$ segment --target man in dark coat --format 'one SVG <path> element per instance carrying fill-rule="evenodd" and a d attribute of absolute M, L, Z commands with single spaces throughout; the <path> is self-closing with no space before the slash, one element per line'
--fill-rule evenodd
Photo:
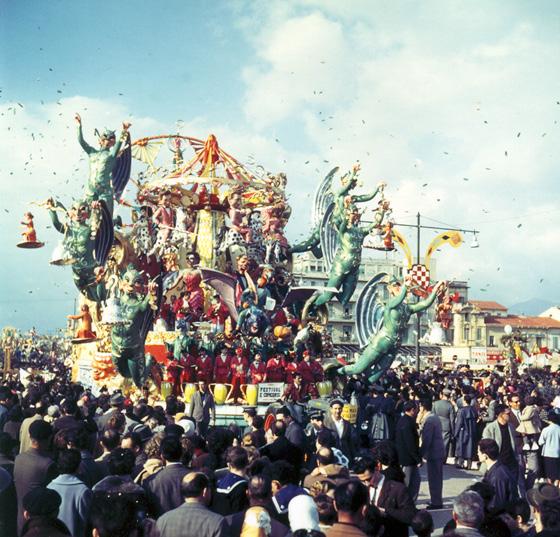
<path fill-rule="evenodd" d="M 20 533 L 24 523 L 23 512 L 24 508 L 22 502 L 27 493 L 38 487 L 44 487 L 54 479 L 58 474 L 55 463 L 48 454 L 47 449 L 52 433 L 52 426 L 43 420 L 36 420 L 30 425 L 29 432 L 31 439 L 31 448 L 25 452 L 18 455 L 15 460 L 14 471 L 14 478 L 18 501 L 18 532 Z"/>
<path fill-rule="evenodd" d="M 276 411 L 276 418 L 282 420 L 286 425 L 286 439 L 303 451 L 306 449 L 306 437 L 303 429 L 294 419 L 290 410 L 286 407 L 282 407 Z"/>
<path fill-rule="evenodd" d="M 171 510 L 176 508 L 183 504 L 183 496 L 181 492 L 181 483 L 183 478 L 189 471 L 180 462 L 182 454 L 181 444 L 179 438 L 175 436 L 168 436 L 162 440 L 160 447 L 160 456 L 165 462 L 165 467 L 144 481 L 143 486 L 147 496 L 149 506 L 149 510 L 154 517 L 157 518 Z"/>
<path fill-rule="evenodd" d="M 444 443 L 445 459 L 449 458 L 449 453 L 451 441 L 454 436 L 455 409 L 449 400 L 451 393 L 450 389 L 444 389 L 441 393 L 439 400 L 433 403 L 433 412 L 439 419 L 441 423 Z"/>
<path fill-rule="evenodd" d="M 404 414 L 397 423 L 395 441 L 397 448 L 399 462 L 405 475 L 405 483 L 411 497 L 415 502 L 418 495 L 421 481 L 418 467 L 421 463 L 421 459 L 419 445 L 419 436 L 415 419 L 417 412 L 417 408 L 415 403 L 411 401 L 407 401 L 403 406 Z"/>
<path fill-rule="evenodd" d="M 274 510 L 272 507 L 272 490 L 271 479 L 265 474 L 252 477 L 249 482 L 248 489 L 249 507 L 259 506 L 265 508 L 271 516 L 271 530 L 270 537 L 284 537 L 289 534 L 291 529 L 274 518 Z M 232 537 L 239 537 L 241 533 L 242 528 L 246 511 L 245 510 L 226 517 L 226 522 L 229 528 L 228 534 Z"/>
<path fill-rule="evenodd" d="M 62 500 L 60 496 L 56 491 L 48 489 L 44 487 L 36 487 L 25 495 L 22 500 L 23 510 L 23 514 L 25 522 L 21 532 L 21 537 L 31 536 L 34 537 L 69 537 L 71 534 L 66 525 L 57 518 Z"/>
<path fill-rule="evenodd" d="M 462 468 L 465 460 L 469 469 L 475 454 L 477 439 L 477 414 L 475 410 L 471 405 L 472 397 L 467 393 L 463 398 L 464 405 L 459 410 L 457 414 L 454 430 L 455 440 L 455 449 L 456 467 Z"/>
<path fill-rule="evenodd" d="M 285 460 L 297 468 L 301 467 L 303 460 L 303 453 L 285 437 L 286 431 L 286 424 L 281 420 L 277 420 L 271 424 L 271 431 L 274 441 L 266 445 L 259 449 L 261 455 L 268 457 L 271 462 L 274 462 L 280 460 Z"/>
<path fill-rule="evenodd" d="M 346 420 L 342 417 L 342 413 L 344 402 L 339 399 L 334 399 L 330 404 L 330 416 L 327 416 L 324 421 L 325 426 L 333 431 L 337 439 L 337 446 L 349 460 L 353 460 L 357 450 L 356 441 L 356 437 L 353 426 Z"/>
<path fill-rule="evenodd" d="M 426 461 L 427 469 L 427 473 L 430 495 L 430 504 L 427 509 L 439 509 L 443 507 L 442 495 L 443 481 L 443 466 L 445 459 L 445 448 L 443 438 L 443 434 L 440 420 L 432 411 L 432 400 L 426 399 L 421 403 L 426 413 L 423 422 L 421 438 L 422 438 L 421 452 L 422 458 Z"/>
<path fill-rule="evenodd" d="M 496 442 L 491 439 L 483 439 L 479 442 L 478 453 L 480 462 L 485 464 L 487 470 L 484 476 L 483 481 L 491 485 L 494 489 L 494 496 L 487 507 L 490 512 L 499 512 L 506 508 L 510 503 L 517 499 L 517 489 L 515 481 L 510 472 L 503 464 L 498 461 L 499 455 L 499 448 Z"/>
<path fill-rule="evenodd" d="M 406 486 L 402 483 L 390 478 L 389 467 L 384 463 L 392 458 L 392 446 L 382 442 L 373 449 L 373 461 L 371 465 L 364 460 L 360 461 L 358 478 L 363 482 L 369 482 L 369 502 L 379 508 L 383 516 L 384 534 L 391 537 L 408 537 L 410 523 L 417 510 Z"/>

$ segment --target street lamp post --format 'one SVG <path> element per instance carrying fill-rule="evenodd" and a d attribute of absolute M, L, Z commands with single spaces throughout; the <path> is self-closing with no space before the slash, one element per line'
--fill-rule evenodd
<path fill-rule="evenodd" d="M 478 230 L 467 229 L 448 227 L 444 227 L 421 225 L 421 214 L 418 212 L 416 216 L 416 224 L 411 224 L 395 223 L 395 226 L 408 227 L 416 228 L 417 234 L 417 243 L 416 260 L 417 264 L 420 264 L 420 249 L 421 229 L 428 229 L 440 231 L 455 231 L 474 234 L 476 240 Z M 420 314 L 416 314 L 416 330 L 417 334 L 416 339 L 416 367 L 419 372 L 420 370 L 420 339 L 421 325 Z M 473 243 L 473 247 L 478 247 L 478 243 Z"/>

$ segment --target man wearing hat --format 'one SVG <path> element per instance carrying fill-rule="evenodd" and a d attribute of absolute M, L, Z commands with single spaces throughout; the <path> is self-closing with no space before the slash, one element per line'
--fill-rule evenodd
<path fill-rule="evenodd" d="M 439 419 L 441 423 L 443 436 L 445 455 L 445 461 L 448 457 L 451 440 L 454 436 L 453 429 L 453 425 L 455 421 L 455 411 L 450 401 L 451 391 L 446 388 L 441 391 L 439 399 L 433 403 L 433 412 Z"/>
<path fill-rule="evenodd" d="M 121 392 L 116 392 L 110 397 L 109 402 L 110 408 L 104 414 L 97 418 L 97 424 L 100 431 L 104 431 L 106 427 L 111 417 L 112 417 L 118 412 L 122 411 L 124 404 L 125 399 Z"/>
<path fill-rule="evenodd" d="M 324 414 L 321 410 L 316 410 L 311 412 L 309 416 L 310 422 L 306 427 L 304 432 L 308 439 L 308 446 L 314 446 L 316 441 L 317 435 L 321 430 L 325 429 L 324 424 Z"/>
<path fill-rule="evenodd" d="M 553 485 L 541 483 L 527 492 L 527 499 L 532 508 L 533 515 L 535 520 L 535 527 L 538 533 L 535 535 L 545 537 L 553 537 L 559 535 L 559 527 L 554 528 L 548 527 L 546 516 L 543 518 L 543 511 L 551 504 L 560 504 L 560 490 Z"/>
<path fill-rule="evenodd" d="M 24 508 L 22 501 L 26 494 L 38 487 L 44 487 L 54 479 L 58 474 L 55 463 L 48 454 L 47 450 L 52 433 L 52 426 L 43 420 L 37 420 L 30 425 L 29 432 L 31 439 L 31 447 L 25 452 L 18 455 L 15 460 L 14 471 L 14 478 L 18 500 L 18 531 L 21 532 L 24 520 L 23 514 Z"/>
<path fill-rule="evenodd" d="M 21 537 L 31 536 L 36 537 L 66 537 L 72 535 L 66 525 L 57 518 L 61 502 L 61 498 L 57 491 L 42 487 L 37 487 L 26 494 L 22 499 L 23 511 L 23 518 L 25 522 L 21 531 Z"/>

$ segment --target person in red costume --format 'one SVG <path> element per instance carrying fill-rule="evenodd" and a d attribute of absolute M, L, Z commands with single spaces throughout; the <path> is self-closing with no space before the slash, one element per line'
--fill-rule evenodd
<path fill-rule="evenodd" d="M 293 381 L 294 375 L 298 369 L 298 365 L 294 358 L 294 357 L 291 353 L 286 357 L 285 364 L 285 382 L 289 384 Z"/>
<path fill-rule="evenodd" d="M 284 358 L 282 354 L 277 354 L 269 359 L 266 366 L 266 374 L 267 382 L 285 382 L 285 363 Z"/>
<path fill-rule="evenodd" d="M 167 378 L 166 380 L 172 384 L 172 394 L 176 396 L 180 395 L 181 391 L 181 374 L 183 369 L 178 360 L 174 359 L 171 353 L 168 355 L 169 361 L 167 367 Z"/>
<path fill-rule="evenodd" d="M 193 383 L 197 380 L 196 376 L 197 358 L 190 353 L 182 355 L 179 363 L 183 366 L 181 377 L 181 383 Z"/>
<path fill-rule="evenodd" d="M 185 293 L 184 292 L 172 302 L 171 308 L 175 317 L 176 323 L 180 323 L 180 322 L 185 320 L 186 314 L 184 308 L 184 304 L 186 305 Z"/>
<path fill-rule="evenodd" d="M 196 369 L 197 381 L 204 381 L 208 383 L 212 382 L 213 378 L 213 371 L 214 367 L 211 359 L 206 352 L 202 351 L 199 356 L 196 360 Z"/>
<path fill-rule="evenodd" d="M 204 311 L 204 293 L 200 285 L 202 281 L 201 273 L 197 271 L 193 271 L 186 274 L 184 278 L 186 291 L 185 297 L 183 300 L 183 309 L 188 311 L 186 313 L 188 322 L 192 322 L 199 321 Z"/>
<path fill-rule="evenodd" d="M 293 380 L 285 389 L 283 395 L 281 399 L 284 401 L 296 403 L 303 403 L 308 399 L 307 395 L 307 391 L 303 384 L 301 375 L 298 371 L 294 375 Z"/>
<path fill-rule="evenodd" d="M 221 384 L 227 383 L 230 381 L 231 365 L 231 359 L 226 348 L 221 350 L 220 355 L 216 359 L 214 367 L 214 382 Z"/>
<path fill-rule="evenodd" d="M 267 381 L 267 369 L 266 365 L 262 360 L 261 354 L 257 353 L 254 356 L 254 361 L 249 365 L 250 384 L 257 384 Z"/>
<path fill-rule="evenodd" d="M 318 358 L 312 356 L 311 361 L 311 367 L 313 374 L 313 381 L 314 383 L 321 382 L 324 380 L 324 371 L 321 363 Z"/>
<path fill-rule="evenodd" d="M 207 310 L 205 315 L 207 320 L 212 323 L 215 327 L 217 331 L 221 331 L 225 324 L 226 319 L 228 318 L 230 314 L 228 309 L 226 305 L 218 294 L 214 294 L 211 299 L 211 305 Z"/>
<path fill-rule="evenodd" d="M 312 369 L 310 352 L 307 350 L 303 352 L 303 357 L 302 361 L 297 365 L 297 371 L 301 374 L 302 380 L 304 385 L 312 384 L 314 381 L 314 377 Z"/>
<path fill-rule="evenodd" d="M 248 368 L 248 362 L 244 355 L 244 350 L 239 346 L 235 351 L 235 355 L 231 359 L 230 367 L 231 371 L 232 392 L 231 397 L 235 403 L 239 402 L 243 399 L 240 387 L 241 385 L 246 383 Z"/>

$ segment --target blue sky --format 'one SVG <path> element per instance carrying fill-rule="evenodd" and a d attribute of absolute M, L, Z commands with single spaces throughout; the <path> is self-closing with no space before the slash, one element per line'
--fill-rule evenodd
<path fill-rule="evenodd" d="M 442 251 L 438 258 L 438 277 L 468 279 L 473 298 L 498 300 L 507 305 L 537 296 L 559 302 L 557 230 L 560 223 L 558 168 L 560 80 L 557 73 L 560 56 L 560 7 L 557 2 L 395 1 L 169 2 L 124 1 L 112 3 L 19 0 L 0 2 L 0 126 L 3 142 L 0 147 L 0 245 L 5 257 L 0 269 L 0 325 L 52 329 L 63 325 L 75 295 L 69 271 L 49 266 L 48 259 L 58 239 L 42 209 L 34 208 L 39 236 L 48 243 L 41 251 L 18 251 L 19 221 L 29 202 L 55 194 L 64 202 L 78 195 L 88 171 L 74 136 L 73 112 L 80 111 L 89 140 L 95 127 L 117 128 L 124 119 L 133 121 L 132 137 L 176 131 L 203 138 L 214 131 L 223 147 L 243 161 L 252 158 L 271 172 L 286 171 L 294 212 L 288 235 L 294 240 L 307 225 L 310 196 L 321 177 L 335 164 L 347 168 L 360 159 L 364 190 L 385 179 L 397 220 L 409 222 L 418 210 L 429 218 L 459 226 L 481 229 L 481 248 Z"/>

